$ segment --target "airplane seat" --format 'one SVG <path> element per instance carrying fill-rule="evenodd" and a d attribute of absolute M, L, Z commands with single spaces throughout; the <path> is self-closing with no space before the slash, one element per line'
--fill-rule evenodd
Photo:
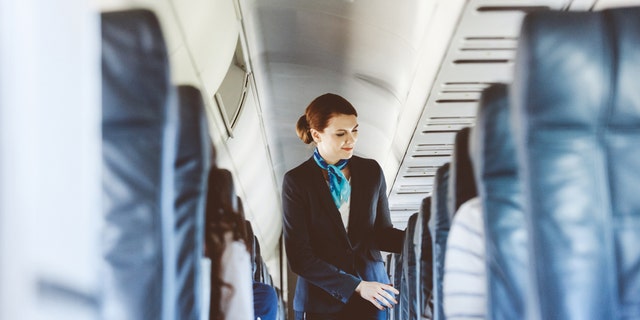
<path fill-rule="evenodd" d="M 192 86 L 182 85 L 177 88 L 179 108 L 178 153 L 176 163 L 176 189 L 175 244 L 177 254 L 176 275 L 177 314 L 180 319 L 200 319 L 201 297 L 199 286 L 201 273 L 200 263 L 203 252 L 205 198 L 208 172 L 210 168 L 211 147 L 203 100 L 200 90 Z"/>
<path fill-rule="evenodd" d="M 385 268 L 391 284 L 395 283 L 394 282 L 394 278 L 395 260 L 394 255 L 390 253 L 385 256 Z M 392 311 L 388 313 L 388 320 L 392 320 L 394 319 L 394 315 L 393 311 Z M 396 304 L 396 308 L 398 307 Z"/>
<path fill-rule="evenodd" d="M 440 301 L 445 318 L 465 317 L 474 318 L 483 318 L 486 314 L 486 277 L 484 236 L 481 205 L 478 198 L 475 178 L 469 151 L 469 140 L 471 128 L 466 127 L 456 132 L 454 147 L 449 174 L 448 199 L 449 228 L 444 253 L 444 258 L 442 274 L 442 293 Z"/>
<path fill-rule="evenodd" d="M 103 191 L 102 254 L 104 258 L 101 265 L 102 281 L 101 316 L 106 319 L 173 319 L 175 315 L 174 282 L 176 257 L 171 240 L 175 225 L 174 169 L 176 157 L 178 109 L 174 88 L 171 83 L 168 57 L 159 22 L 150 10 L 132 10 L 101 13 L 102 59 L 102 187 Z"/>
<path fill-rule="evenodd" d="M 253 281 L 258 282 L 264 282 L 262 278 L 262 274 L 261 272 L 263 267 L 262 265 L 263 263 L 260 251 L 259 241 L 253 230 L 252 225 L 250 221 L 245 219 L 246 239 L 246 245 L 249 251 L 252 265 L 252 269 Z M 244 209 L 243 204 L 241 198 L 238 197 L 237 199 L 239 210 L 244 213 Z"/>
<path fill-rule="evenodd" d="M 403 257 L 400 253 L 389 253 L 393 256 L 392 260 L 394 264 L 393 267 L 393 274 L 392 283 L 395 288 L 401 288 L 402 283 Z M 401 316 L 402 300 L 397 299 L 398 303 L 389 313 L 391 319 L 399 320 L 402 319 Z"/>
<path fill-rule="evenodd" d="M 477 196 L 477 190 L 469 150 L 469 136 L 471 131 L 471 127 L 466 127 L 459 130 L 455 136 L 454 149 L 452 155 L 449 176 L 449 186 L 448 191 L 449 195 L 448 206 L 449 218 L 451 222 L 455 214 L 463 203 Z"/>
<path fill-rule="evenodd" d="M 259 243 L 257 237 L 255 238 L 256 254 L 256 273 L 254 276 L 254 280 L 260 282 L 272 285 L 273 283 L 269 270 L 261 255 L 261 248 Z"/>
<path fill-rule="evenodd" d="M 518 172 L 514 142 L 510 126 L 507 86 L 503 84 L 495 84 L 483 90 L 476 118 L 476 124 L 471 133 L 470 140 L 470 152 L 483 212 L 486 248 L 487 298 L 487 319 L 525 319 L 526 288 L 528 267 L 526 222 L 522 206 L 522 187 L 518 177 Z"/>
<path fill-rule="evenodd" d="M 445 320 L 442 301 L 443 293 L 442 289 L 445 252 L 448 234 L 450 226 L 450 218 L 448 202 L 448 196 L 450 163 L 446 163 L 438 168 L 434 180 L 434 184 L 431 203 L 431 208 L 434 232 L 433 235 L 433 278 L 434 320 Z"/>
<path fill-rule="evenodd" d="M 257 280 L 258 260 L 257 262 L 256 246 L 259 245 L 257 237 L 254 232 L 250 221 L 245 219 L 245 226 L 247 233 L 247 247 L 249 251 L 252 264 L 252 273 L 254 280 L 260 282 Z"/>
<path fill-rule="evenodd" d="M 242 216 L 242 221 L 246 221 L 242 211 L 240 211 L 241 205 L 239 202 L 239 198 L 236 194 L 232 175 L 230 170 L 214 167 L 210 171 L 208 178 L 208 189 L 206 203 L 206 217 L 205 215 L 206 226 L 205 230 L 209 229 L 206 233 L 215 233 L 216 231 L 209 228 L 215 224 L 220 218 L 220 216 Z M 240 228 L 246 236 L 246 226 L 244 222 L 243 224 L 233 227 Z"/>
<path fill-rule="evenodd" d="M 251 253 L 252 255 L 253 281 L 263 283 L 270 285 L 273 285 L 273 282 L 267 266 L 262 257 L 261 252 L 261 247 L 259 241 L 257 237 L 254 233 L 250 223 L 247 220 L 247 229 L 251 230 L 249 236 L 248 234 L 248 239 L 253 239 L 253 241 L 249 241 L 251 245 L 250 246 Z"/>
<path fill-rule="evenodd" d="M 421 314 L 421 319 L 433 319 L 433 250 L 431 233 L 428 224 L 431 219 L 431 196 L 423 198 L 421 205 L 417 222 L 421 227 L 420 242 L 421 240 L 420 248 L 416 252 L 416 256 L 419 260 L 419 273 L 417 277 L 419 283 L 418 292 L 418 301 Z"/>
<path fill-rule="evenodd" d="M 527 15 L 523 23 L 516 58 L 512 100 L 516 144 L 524 186 L 524 206 L 530 238 L 532 285 L 534 290 L 529 319 L 638 319 L 640 314 L 640 202 L 637 189 L 640 183 L 640 77 L 640 7 L 612 9 L 598 12 L 541 12 Z"/>
<path fill-rule="evenodd" d="M 419 319 L 418 304 L 416 286 L 417 280 L 416 276 L 417 266 L 417 261 L 415 253 L 415 244 L 413 240 L 414 238 L 418 214 L 417 212 L 409 217 L 407 225 L 402 253 L 403 259 L 402 258 L 403 267 L 402 265 L 401 285 L 399 289 L 400 293 L 399 297 L 400 301 L 400 319 L 411 320 L 415 320 Z"/>

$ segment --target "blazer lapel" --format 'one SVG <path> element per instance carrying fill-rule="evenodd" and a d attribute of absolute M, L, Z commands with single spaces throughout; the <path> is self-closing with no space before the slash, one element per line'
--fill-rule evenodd
<path fill-rule="evenodd" d="M 317 194 L 325 210 L 321 210 L 319 211 L 327 215 L 329 219 L 333 221 L 334 226 L 341 235 L 347 244 L 347 245 L 351 247 L 350 241 L 342 221 L 341 215 L 332 198 L 329 187 L 323 176 L 322 170 L 315 162 L 312 157 L 309 161 L 310 170 L 315 193 Z"/>
<path fill-rule="evenodd" d="M 349 167 L 351 175 L 351 197 L 349 217 L 349 228 L 348 237 L 351 244 L 354 244 L 356 239 L 352 238 L 358 233 L 359 227 L 362 224 L 361 219 L 364 212 L 362 208 L 362 195 L 364 191 L 363 186 L 360 185 L 362 178 L 361 174 L 363 174 L 357 164 L 357 157 L 354 156 L 350 161 L 350 165 Z"/>

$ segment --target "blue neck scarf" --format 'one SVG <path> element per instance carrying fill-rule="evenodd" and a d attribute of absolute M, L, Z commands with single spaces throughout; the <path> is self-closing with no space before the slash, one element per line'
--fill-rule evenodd
<path fill-rule="evenodd" d="M 318 166 L 325 170 L 327 170 L 328 174 L 329 186 L 331 195 L 338 209 L 342 204 L 347 202 L 350 196 L 350 184 L 344 175 L 341 170 L 347 165 L 349 159 L 342 159 L 334 165 L 329 165 L 321 156 L 317 148 L 314 151 L 313 157 Z"/>

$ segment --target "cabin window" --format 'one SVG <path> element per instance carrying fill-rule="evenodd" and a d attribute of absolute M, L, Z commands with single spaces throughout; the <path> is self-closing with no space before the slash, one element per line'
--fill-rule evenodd
<path fill-rule="evenodd" d="M 225 123 L 226 129 L 229 137 L 233 137 L 233 131 L 240 114 L 248 93 L 250 74 L 240 39 L 239 37 L 234 55 L 224 79 L 214 97 L 222 117 Z"/>

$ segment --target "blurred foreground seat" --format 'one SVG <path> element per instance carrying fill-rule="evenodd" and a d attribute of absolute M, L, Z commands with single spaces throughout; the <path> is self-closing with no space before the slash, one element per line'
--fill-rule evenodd
<path fill-rule="evenodd" d="M 540 12 L 529 15 L 524 19 L 516 61 L 513 101 L 516 143 L 521 159 L 525 196 L 524 206 L 532 242 L 531 266 L 534 294 L 528 305 L 531 319 L 640 319 L 640 197 L 637 190 L 640 185 L 640 21 L 640 8 L 624 8 L 597 12 Z"/>

